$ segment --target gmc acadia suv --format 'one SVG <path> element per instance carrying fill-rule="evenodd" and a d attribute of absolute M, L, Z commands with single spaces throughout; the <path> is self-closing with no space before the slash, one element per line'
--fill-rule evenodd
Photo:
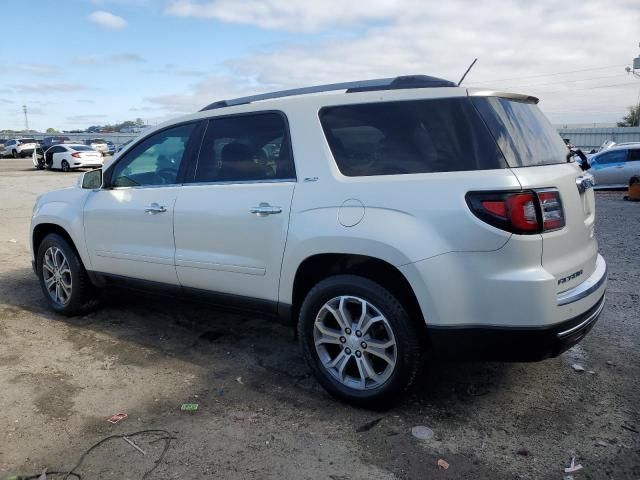
<path fill-rule="evenodd" d="M 424 355 L 533 362 L 559 354 L 585 337 L 597 319 L 605 302 L 606 266 L 594 237 L 594 198 L 592 178 L 568 159 L 566 146 L 529 96 L 462 88 L 451 82 L 427 76 L 411 76 L 298 89 L 213 103 L 199 112 L 161 125 L 137 138 L 101 170 L 84 173 L 78 187 L 43 194 L 34 207 L 31 231 L 34 266 L 50 308 L 67 316 L 79 313 L 93 300 L 96 289 L 126 285 L 161 287 L 182 294 L 204 294 L 218 304 L 247 308 L 290 318 L 296 327 L 301 348 L 318 381 L 335 397 L 363 406 L 378 407 L 391 403 L 419 378 Z"/>

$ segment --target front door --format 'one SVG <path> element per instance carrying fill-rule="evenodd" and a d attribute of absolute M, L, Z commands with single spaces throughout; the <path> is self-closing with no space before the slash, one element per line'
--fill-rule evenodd
<path fill-rule="evenodd" d="M 85 205 L 84 218 L 86 242 L 93 270 L 98 272 L 170 284 L 178 284 L 174 263 L 175 245 L 173 234 L 173 220 L 174 208 L 190 152 L 195 123 L 187 123 L 157 132 L 144 139 L 122 156 L 105 173 L 105 188 L 92 192 Z"/>
<path fill-rule="evenodd" d="M 269 301 L 277 302 L 280 271 L 288 228 L 290 208 L 295 185 L 295 173 L 285 121 L 282 115 L 275 113 L 257 113 L 255 114 L 213 119 L 209 122 L 198 160 L 190 179 L 178 194 L 175 210 L 176 269 L 181 284 L 186 287 L 231 294 Z"/>

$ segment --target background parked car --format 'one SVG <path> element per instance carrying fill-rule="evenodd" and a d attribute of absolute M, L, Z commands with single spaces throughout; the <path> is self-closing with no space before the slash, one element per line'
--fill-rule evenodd
<path fill-rule="evenodd" d="M 63 136 L 48 136 L 43 139 L 41 144 L 43 149 L 45 151 L 54 145 L 65 143 L 72 143 L 69 137 Z"/>
<path fill-rule="evenodd" d="M 111 154 L 115 153 L 115 145 L 111 142 L 107 142 L 106 140 L 98 138 L 90 139 L 85 141 L 86 145 L 99 152 L 103 155 Z"/>
<path fill-rule="evenodd" d="M 66 172 L 76 168 L 98 167 L 102 166 L 103 162 L 102 154 L 88 146 L 80 144 L 58 144 L 48 149 L 45 153 L 45 163 L 48 168 L 53 169 L 60 169 Z"/>
<path fill-rule="evenodd" d="M 17 139 L 12 139 L 8 141 L 4 146 L 4 150 L 6 155 L 10 155 L 14 158 L 23 158 L 33 153 L 34 149 L 38 146 L 38 142 L 32 138 L 21 138 Z"/>
<path fill-rule="evenodd" d="M 125 142 L 117 147 L 116 152 L 119 152 L 126 148 L 132 141 L 133 140 L 129 140 Z"/>
<path fill-rule="evenodd" d="M 589 160 L 591 167 L 590 173 L 596 178 L 596 188 L 626 188 L 631 178 L 635 175 L 640 175 L 640 143 L 625 143 L 610 147 L 592 156 Z"/>

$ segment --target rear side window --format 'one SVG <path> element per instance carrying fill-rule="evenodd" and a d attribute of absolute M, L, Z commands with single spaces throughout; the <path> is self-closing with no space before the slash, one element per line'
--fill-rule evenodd
<path fill-rule="evenodd" d="M 498 169 L 506 166 L 504 159 L 496 144 L 468 98 L 448 98 L 443 99 L 390 102 L 325 107 L 320 112 L 320 120 L 331 151 L 342 174 L 348 176 L 367 176 L 474 170 Z"/>
<path fill-rule="evenodd" d="M 533 104 L 495 97 L 475 97 L 471 99 L 489 128 L 503 153 L 510 167 L 522 167 L 566 163 L 568 150 L 566 145 L 560 136 L 537 106 Z"/>
<path fill-rule="evenodd" d="M 629 149 L 628 161 L 640 161 L 640 149 L 631 149 L 630 151 Z"/>
<path fill-rule="evenodd" d="M 274 112 L 210 119 L 196 168 L 195 182 L 237 182 L 294 179 L 295 173 L 285 121 L 282 115 Z"/>

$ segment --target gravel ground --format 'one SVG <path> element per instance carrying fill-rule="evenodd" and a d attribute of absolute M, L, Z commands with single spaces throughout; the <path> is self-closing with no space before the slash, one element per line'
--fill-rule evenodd
<path fill-rule="evenodd" d="M 148 429 L 165 429 L 175 437 L 152 478 L 311 479 L 359 479 L 492 478 L 561 479 L 572 456 L 584 467 L 573 478 L 640 478 L 640 331 L 638 309 L 640 290 L 640 204 L 624 202 L 621 193 L 598 193 L 597 235 L 610 270 L 608 301 L 600 320 L 583 343 L 560 357 L 534 364 L 462 363 L 432 362 L 418 391 L 392 411 L 378 413 L 355 409 L 330 399 L 311 378 L 289 328 L 260 317 L 219 311 L 209 306 L 115 292 L 108 295 L 102 308 L 86 316 L 68 319 L 48 312 L 31 268 L 27 237 L 31 209 L 38 193 L 74 184 L 77 174 L 33 170 L 30 161 L 0 159 L 0 476 L 70 469 L 89 446 L 109 435 Z M 131 438 L 148 454 L 143 455 L 119 438 L 95 449 L 77 471 L 86 479 L 138 478 L 156 462 L 166 441 L 151 442 L 164 434 L 150 434 Z M 432 428 L 435 437 L 425 442 L 414 439 L 409 431 L 418 424 Z M 105 421 L 116 412 L 128 412 L 128 418 L 116 426 Z M 196 413 L 180 412 L 181 403 L 199 403 Z M 437 461 L 444 458 L 451 466 L 446 470 L 438 470 Z M 577 362 L 586 370 L 579 374 L 570 367 Z"/>

